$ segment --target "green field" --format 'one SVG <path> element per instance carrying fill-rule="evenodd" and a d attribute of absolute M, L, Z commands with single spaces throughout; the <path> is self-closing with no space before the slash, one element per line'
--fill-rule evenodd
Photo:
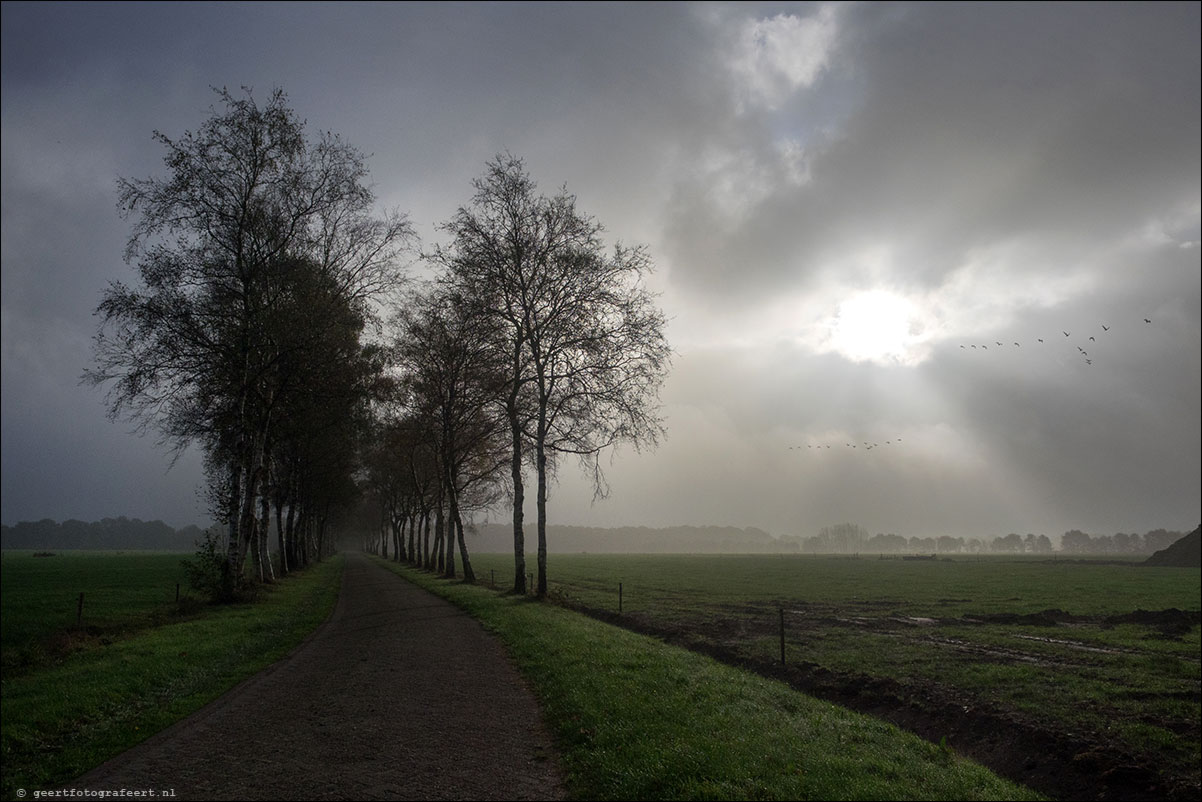
<path fill-rule="evenodd" d="M 994 557 L 923 561 L 861 557 L 726 555 L 550 555 L 550 595 L 553 600 L 702 651 L 790 679 L 796 686 L 870 709 L 958 706 L 964 716 L 923 717 L 922 725 L 970 728 L 961 717 L 984 727 L 1013 727 L 1014 739 L 1043 738 L 1067 761 L 1096 760 L 1100 772 L 1121 763 L 1136 766 L 1135 783 L 1147 777 L 1175 789 L 1198 787 L 1200 751 L 1199 570 Z M 472 555 L 481 584 L 512 585 L 512 555 Z M 786 668 L 780 668 L 780 634 L 783 609 Z M 1136 611 L 1187 611 L 1148 617 Z"/>
<path fill-rule="evenodd" d="M 233 686 L 289 653 L 330 614 L 339 588 L 342 557 L 332 558 L 274 584 L 254 603 L 212 607 L 192 601 L 175 602 L 175 583 L 182 578 L 181 553 L 62 553 L 54 558 L 3 552 L 3 678 L 0 777 L 4 799 L 16 799 L 17 789 L 43 788 L 72 779 L 212 701 Z M 85 593 L 82 621 L 77 627 L 78 593 Z"/>
<path fill-rule="evenodd" d="M 985 779 L 951 750 L 980 759 L 1009 755 L 1076 776 L 1120 777 L 1109 790 L 1132 792 L 1153 782 L 1163 798 L 1195 798 L 1199 772 L 1199 570 L 1005 558 L 911 561 L 840 557 L 708 555 L 551 555 L 551 600 L 786 681 L 795 687 L 887 719 L 894 710 L 954 709 L 954 715 L 901 722 L 933 741 L 927 744 L 799 694 L 749 682 L 745 673 L 680 656 L 680 651 L 565 611 L 486 590 L 495 575 L 499 592 L 513 581 L 509 555 L 472 555 L 482 588 L 471 588 L 402 569 L 403 573 L 454 598 L 504 638 L 543 698 L 574 778 L 574 796 L 585 798 L 1014 798 L 1027 792 Z M 334 602 L 340 559 L 277 583 L 259 603 L 212 608 L 174 602 L 182 554 L 28 554 L 3 554 L 3 795 L 65 781 L 181 717 L 283 654 L 322 621 Z M 996 726 L 985 755 L 974 753 L 971 738 Z M 1003 760 L 998 770 L 1026 782 L 1028 770 Z M 779 666 L 781 610 L 786 634 L 786 666 Z M 1030 781 L 1052 796 L 1089 796 L 1071 785 L 1062 794 Z M 1148 617 L 1132 613 L 1172 608 L 1191 612 Z M 86 595 L 82 620 L 76 625 L 78 593 Z"/>
<path fill-rule="evenodd" d="M 178 553 L 61 551 L 46 557 L 35 557 L 31 551 L 0 551 L 0 603 L 4 612 L 0 625 L 4 672 L 19 671 L 82 645 L 90 639 L 105 638 L 165 621 L 180 610 L 175 603 L 178 583 L 182 597 L 189 594 L 182 562 L 188 555 Z M 79 596 L 83 594 L 82 615 Z"/>

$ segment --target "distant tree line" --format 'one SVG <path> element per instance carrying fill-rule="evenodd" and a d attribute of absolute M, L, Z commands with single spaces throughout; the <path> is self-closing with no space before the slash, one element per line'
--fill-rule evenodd
<path fill-rule="evenodd" d="M 1062 534 L 1058 551 L 1049 536 L 1030 533 L 1023 535 L 1015 533 L 985 539 L 944 536 L 934 537 L 907 537 L 895 534 L 878 534 L 870 536 L 865 528 L 852 524 L 840 524 L 823 528 L 817 536 L 805 538 L 781 538 L 785 542 L 794 541 L 804 553 L 943 554 L 1051 554 L 1057 552 L 1071 554 L 1151 554 L 1164 548 L 1183 537 L 1185 533 L 1158 529 L 1142 534 L 1089 535 L 1076 529 Z"/>
<path fill-rule="evenodd" d="M 94 522 L 87 522 L 71 519 L 59 523 L 49 519 L 32 522 L 19 522 L 13 526 L 3 525 L 0 529 L 0 548 L 34 550 L 100 550 L 117 549 L 195 552 L 205 533 L 198 526 L 190 525 L 177 530 L 159 520 L 145 521 L 135 518 L 117 517 Z"/>
<path fill-rule="evenodd" d="M 1156 529 L 1141 535 L 1137 533 L 1117 533 L 1113 535 L 1100 535 L 1092 536 L 1078 530 L 1068 531 L 1061 537 L 1060 551 L 1067 553 L 1116 554 L 1150 554 L 1168 547 L 1185 536 L 1184 532 L 1170 531 L 1163 529 Z"/>

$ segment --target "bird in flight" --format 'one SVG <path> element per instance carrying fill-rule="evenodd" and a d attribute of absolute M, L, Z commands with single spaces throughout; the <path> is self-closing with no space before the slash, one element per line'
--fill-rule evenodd
<path fill-rule="evenodd" d="M 1096 341 L 1094 336 L 1090 336 L 1088 340 L 1097 342 Z"/>
<path fill-rule="evenodd" d="M 1108 331 L 1109 329 L 1109 327 L 1103 324 L 1102 327 L 1104 331 Z"/>
<path fill-rule="evenodd" d="M 1144 318 L 1144 322 L 1146 323 L 1150 323 L 1151 322 L 1150 319 L 1146 318 Z"/>
<path fill-rule="evenodd" d="M 1066 331 L 1062 331 L 1062 332 L 1066 338 L 1070 336 L 1070 333 Z"/>
<path fill-rule="evenodd" d="M 1044 342 L 1043 338 L 1037 338 L 1038 340 L 1038 342 L 1042 343 Z"/>

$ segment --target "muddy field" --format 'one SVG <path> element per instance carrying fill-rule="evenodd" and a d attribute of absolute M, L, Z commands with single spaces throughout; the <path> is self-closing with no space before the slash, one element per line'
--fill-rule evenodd
<path fill-rule="evenodd" d="M 1188 755 L 1182 760 L 1147 749 L 1135 749 L 1101 730 L 1078 730 L 992 702 L 988 697 L 936 679 L 893 679 L 846 669 L 834 670 L 796 656 L 799 649 L 787 648 L 787 662 L 766 658 L 748 645 L 780 635 L 769 625 L 751 623 L 770 620 L 772 611 L 760 610 L 761 615 L 695 621 L 693 625 L 660 626 L 653 618 L 641 614 L 621 615 L 580 606 L 580 611 L 783 681 L 802 691 L 887 720 L 937 742 L 943 742 L 1008 777 L 1060 799 L 1138 800 L 1197 799 L 1199 789 L 1196 756 L 1190 773 Z M 1068 639 L 1018 634 L 1014 636 L 1061 647 L 1065 654 L 1053 657 L 1044 652 L 985 646 L 939 634 L 944 622 L 928 618 L 902 617 L 883 620 L 854 616 L 789 616 L 786 632 L 787 641 L 837 627 L 856 627 L 882 638 L 905 641 L 940 654 L 940 660 L 967 663 L 1022 663 L 1058 673 L 1090 667 L 1089 654 L 1139 654 L 1137 650 L 1103 648 Z M 1153 712 L 1141 717 L 1148 725 L 1169 730 L 1196 744 L 1199 740 L 1199 718 Z M 1199 624 L 1199 613 L 1170 610 L 1157 614 L 1172 629 Z M 1181 691 L 1178 697 L 1197 706 L 1200 695 L 1196 689 Z M 1081 652 L 1083 656 L 1074 660 L 1071 652 Z"/>
<path fill-rule="evenodd" d="M 561 580 L 551 584 L 553 598 L 582 612 L 784 681 L 805 692 L 890 721 L 969 756 L 1003 774 L 1059 799 L 1197 799 L 1199 793 L 1200 691 L 1198 571 L 1156 575 L 1125 564 L 1043 566 L 1031 563 L 980 565 L 887 565 L 867 560 L 720 560 L 589 556 L 560 560 Z M 617 581 L 622 582 L 622 611 L 618 612 Z M 785 661 L 781 662 L 782 623 Z"/>

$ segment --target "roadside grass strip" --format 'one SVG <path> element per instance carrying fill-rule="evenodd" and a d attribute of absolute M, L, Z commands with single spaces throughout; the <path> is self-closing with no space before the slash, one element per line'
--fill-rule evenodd
<path fill-rule="evenodd" d="M 377 563 L 457 604 L 500 638 L 535 691 L 559 748 L 571 796 L 578 799 L 1020 800 L 1045 798 L 945 749 L 886 723 L 796 692 L 784 684 L 719 663 L 709 658 L 548 604 L 450 580 L 378 559 Z"/>
<path fill-rule="evenodd" d="M 67 782 L 192 713 L 293 650 L 328 617 L 337 599 L 344 559 L 339 555 L 275 583 L 255 603 L 207 608 L 187 620 L 165 624 L 80 650 L 58 661 L 3 680 L 2 711 L 2 787 L 4 800 L 17 798 L 17 789 L 36 790 Z"/>

